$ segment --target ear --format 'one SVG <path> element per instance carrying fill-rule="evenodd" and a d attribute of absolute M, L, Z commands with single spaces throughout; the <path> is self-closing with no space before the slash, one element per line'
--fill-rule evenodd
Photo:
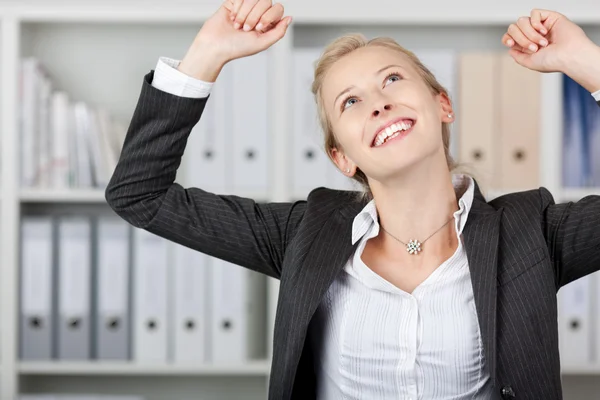
<path fill-rule="evenodd" d="M 453 110 L 451 101 L 447 95 L 442 93 L 437 96 L 440 103 L 440 108 L 441 118 L 442 122 L 451 123 L 455 121 L 455 116 Z"/>
<path fill-rule="evenodd" d="M 334 148 L 330 151 L 335 164 L 342 173 L 350 178 L 354 174 L 355 170 L 355 167 L 353 162 L 347 158 L 345 154 L 340 150 Z"/>

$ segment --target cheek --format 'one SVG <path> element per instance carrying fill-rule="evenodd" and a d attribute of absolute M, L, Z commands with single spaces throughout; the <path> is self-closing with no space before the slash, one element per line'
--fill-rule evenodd
<path fill-rule="evenodd" d="M 360 147 L 365 139 L 363 135 L 364 123 L 364 119 L 357 118 L 353 116 L 348 115 L 341 121 L 336 124 L 332 125 L 333 130 L 337 139 L 340 143 L 347 153 L 353 153 L 353 149 Z"/>

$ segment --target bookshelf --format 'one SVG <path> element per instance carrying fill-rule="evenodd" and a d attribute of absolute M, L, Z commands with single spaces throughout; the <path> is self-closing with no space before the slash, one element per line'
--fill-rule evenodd
<path fill-rule="evenodd" d="M 269 328 L 267 360 L 232 366 L 137 365 L 128 363 L 72 362 L 21 362 L 18 358 L 18 311 L 19 225 L 21 216 L 31 213 L 50 213 L 63 209 L 109 213 L 103 189 L 61 190 L 19 188 L 18 85 L 19 59 L 25 56 L 37 56 L 48 67 L 55 83 L 77 98 L 103 106 L 127 124 L 138 100 L 143 76 L 155 67 L 159 56 L 182 58 L 205 18 L 213 14 L 220 1 L 177 0 L 165 5 L 159 1 L 121 0 L 92 0 L 84 3 L 71 0 L 51 2 L 39 0 L 19 1 L 11 0 L 0 4 L 0 144 L 1 148 L 0 181 L 0 251 L 2 255 L 0 282 L 0 399 L 15 399 L 19 393 L 52 392 L 95 392 L 145 395 L 148 400 L 195 398 L 201 393 L 203 399 L 265 399 L 268 388 L 271 333 Z M 414 4 L 396 13 L 390 11 L 399 7 L 393 0 L 353 2 L 305 0 L 301 2 L 283 1 L 287 13 L 295 18 L 285 38 L 272 48 L 273 81 L 279 82 L 269 89 L 272 154 L 270 160 L 272 178 L 268 201 L 291 201 L 288 158 L 291 140 L 287 134 L 292 113 L 289 95 L 293 49 L 309 46 L 322 46 L 338 35 L 350 31 L 360 31 L 369 36 L 382 35 L 393 36 L 408 48 L 471 50 L 504 50 L 499 40 L 507 25 L 537 5 L 529 1 L 511 1 L 495 4 L 466 0 L 450 3 Z M 558 201 L 576 200 L 590 193 L 600 193 L 600 188 L 565 189 L 561 188 L 561 84 L 558 74 L 542 75 L 542 132 L 540 166 L 540 184 L 548 188 Z M 600 10 L 593 0 L 582 0 L 565 4 L 555 0 L 544 2 L 544 8 L 557 9 L 582 25 L 591 38 L 600 44 Z M 600 364 L 564 369 L 564 398 L 590 398 L 600 387 L 596 381 L 600 371 Z M 269 278 L 268 325 L 273 326 L 279 283 Z M 257 198 L 253 193 L 239 193 L 244 196 Z M 490 197 L 499 196 L 502 192 L 491 192 Z"/>

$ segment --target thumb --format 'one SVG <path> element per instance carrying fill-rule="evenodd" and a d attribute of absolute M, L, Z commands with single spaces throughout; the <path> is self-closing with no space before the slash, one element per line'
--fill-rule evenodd
<path fill-rule="evenodd" d="M 261 35 L 259 39 L 262 45 L 266 47 L 270 47 L 282 38 L 285 34 L 289 25 L 293 18 L 289 16 L 282 19 L 272 28 L 266 32 Z"/>
<path fill-rule="evenodd" d="M 530 64 L 531 66 L 531 55 L 520 51 L 516 49 L 512 48 L 508 51 L 511 57 L 520 65 L 531 69 Z"/>

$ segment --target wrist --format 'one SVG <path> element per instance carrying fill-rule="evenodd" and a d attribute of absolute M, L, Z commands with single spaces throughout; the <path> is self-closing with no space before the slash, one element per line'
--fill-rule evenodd
<path fill-rule="evenodd" d="M 226 58 L 215 48 L 208 45 L 194 44 L 188 51 L 182 60 L 177 69 L 181 72 L 193 78 L 207 82 L 215 82 L 221 70 L 227 62 Z"/>
<path fill-rule="evenodd" d="M 591 93 L 600 90 L 600 46 L 598 46 L 590 40 L 586 45 L 582 46 L 579 50 L 571 52 L 568 58 L 563 62 L 564 66 L 561 71 L 567 75 Z"/>

